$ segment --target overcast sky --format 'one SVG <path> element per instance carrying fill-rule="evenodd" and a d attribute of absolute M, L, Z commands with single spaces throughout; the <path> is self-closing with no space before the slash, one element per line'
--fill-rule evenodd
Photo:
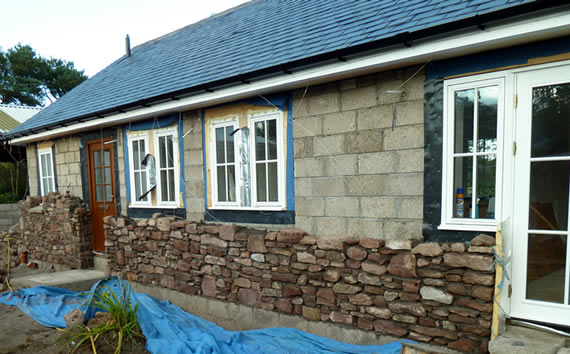
<path fill-rule="evenodd" d="M 84 69 L 87 76 L 92 76 L 125 53 L 125 35 L 130 34 L 132 47 L 190 24 L 245 2 L 246 0 L 53 0 L 7 0 L 1 2 L 2 16 L 0 23 L 0 47 L 5 51 L 18 43 L 29 44 L 42 56 L 73 61 L 78 69 Z"/>

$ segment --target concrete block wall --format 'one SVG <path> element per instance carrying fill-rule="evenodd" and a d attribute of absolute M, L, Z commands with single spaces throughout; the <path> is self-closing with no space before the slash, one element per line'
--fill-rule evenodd
<path fill-rule="evenodd" d="M 73 137 L 66 137 L 54 140 L 55 152 L 55 162 L 58 191 L 63 194 L 69 192 L 71 195 L 81 197 L 82 193 L 81 167 L 80 162 L 79 139 L 76 135 Z"/>
<path fill-rule="evenodd" d="M 415 67 L 411 67 L 308 88 L 294 91 L 293 112 L 294 123 L 295 197 L 296 226 L 314 235 L 342 235 L 392 239 L 421 239 L 423 194 L 423 90 L 424 72 Z M 389 94 L 385 91 L 401 89 L 402 95 Z"/>
<path fill-rule="evenodd" d="M 18 204 L 17 203 L 13 204 L 0 204 L 0 231 L 6 231 L 10 229 L 14 225 L 18 224 L 19 220 L 18 208 Z"/>
<path fill-rule="evenodd" d="M 204 215 L 204 194 L 203 161 L 202 138 L 202 124 L 200 111 L 195 110 L 183 113 L 183 131 L 186 135 L 183 142 L 184 150 L 184 186 L 186 201 L 187 219 L 193 221 L 199 221 L 203 219 Z"/>
<path fill-rule="evenodd" d="M 38 169 L 36 149 L 35 144 L 31 144 L 26 146 L 26 152 L 28 175 L 28 179 L 30 195 L 35 195 L 39 194 L 38 173 Z"/>
<path fill-rule="evenodd" d="M 120 204 L 122 207 L 120 209 L 121 215 L 127 216 L 127 210 L 128 202 L 127 200 L 125 167 L 124 156 L 123 143 L 124 145 L 123 137 L 123 133 L 122 128 L 118 128 L 116 133 L 117 139 L 116 147 L 117 151 L 117 164 L 119 176 L 119 185 L 115 188 L 119 188 L 120 198 Z"/>

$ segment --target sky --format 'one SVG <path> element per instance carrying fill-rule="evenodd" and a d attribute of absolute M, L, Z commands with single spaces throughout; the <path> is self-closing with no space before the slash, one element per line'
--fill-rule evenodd
<path fill-rule="evenodd" d="M 125 37 L 128 33 L 133 47 L 245 2 L 247 0 L 50 0 L 0 0 L 2 15 L 0 22 L 0 47 L 5 51 L 17 44 L 29 44 L 42 57 L 52 57 L 74 62 L 76 69 L 83 70 L 90 77 L 125 54 Z"/>

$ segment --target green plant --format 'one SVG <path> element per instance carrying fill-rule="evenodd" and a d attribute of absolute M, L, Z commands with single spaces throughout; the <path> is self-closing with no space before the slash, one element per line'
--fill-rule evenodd
<path fill-rule="evenodd" d="M 120 353 L 125 340 L 129 340 L 132 344 L 137 344 L 136 338 L 144 338 L 139 326 L 137 317 L 138 305 L 133 306 L 130 297 L 131 291 L 130 282 L 122 290 L 119 297 L 110 288 L 106 287 L 97 290 L 93 295 L 93 299 L 87 303 L 98 310 L 110 313 L 110 319 L 104 323 L 100 323 L 90 328 L 89 326 L 81 325 L 68 329 L 63 337 L 65 343 L 74 345 L 72 353 L 88 340 L 90 340 L 93 352 L 96 353 L 96 342 L 100 337 L 116 338 L 117 342 L 114 353 Z"/>

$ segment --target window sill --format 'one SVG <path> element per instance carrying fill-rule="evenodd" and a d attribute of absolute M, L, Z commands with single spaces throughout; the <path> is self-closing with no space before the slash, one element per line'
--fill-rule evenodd
<path fill-rule="evenodd" d="M 221 211 L 225 210 L 232 211 L 286 211 L 285 207 L 278 206 L 274 207 L 262 206 L 264 207 L 250 207 L 228 206 L 212 206 L 214 207 L 209 207 L 208 210 L 217 210 Z"/>
<path fill-rule="evenodd" d="M 141 205 L 132 204 L 128 205 L 129 210 L 130 209 L 181 209 L 181 207 L 176 205 Z"/>
<path fill-rule="evenodd" d="M 491 232 L 493 233 L 497 231 L 497 223 L 495 222 L 492 224 L 455 224 L 445 223 L 438 226 L 438 230 L 453 231 L 464 231 L 487 232 Z"/>

